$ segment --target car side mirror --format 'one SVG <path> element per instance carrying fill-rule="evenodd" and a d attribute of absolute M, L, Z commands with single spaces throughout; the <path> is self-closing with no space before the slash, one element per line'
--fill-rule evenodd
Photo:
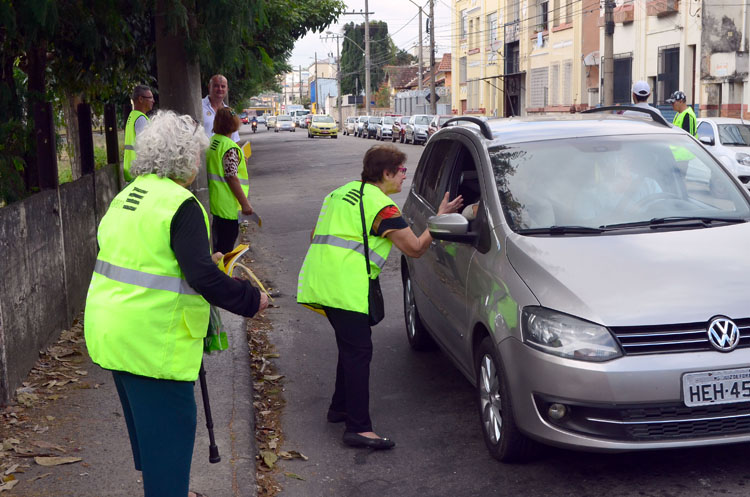
<path fill-rule="evenodd" d="M 699 141 L 704 144 L 707 145 L 711 146 L 715 145 L 715 141 L 713 137 L 709 136 L 699 136 Z"/>
<path fill-rule="evenodd" d="M 428 218 L 427 223 L 428 228 L 433 238 L 435 239 L 454 242 L 473 244 L 477 238 L 477 234 L 473 232 L 469 232 L 469 222 L 462 214 L 455 213 L 432 216 Z"/>

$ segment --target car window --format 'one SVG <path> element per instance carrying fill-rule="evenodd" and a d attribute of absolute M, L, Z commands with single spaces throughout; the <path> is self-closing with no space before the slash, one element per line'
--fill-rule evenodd
<path fill-rule="evenodd" d="M 439 126 L 441 126 L 450 119 L 451 119 L 452 116 L 448 116 L 450 117 L 441 117 L 438 122 Z"/>
<path fill-rule="evenodd" d="M 282 115 L 284 116 L 279 116 L 278 115 L 277 120 L 282 121 L 291 121 L 291 117 L 286 115 Z"/>
<path fill-rule="evenodd" d="M 705 137 L 712 138 L 710 139 L 715 140 L 715 137 L 712 125 L 707 122 L 703 122 L 698 126 L 697 130 L 697 134 L 699 139 Z"/>
<path fill-rule="evenodd" d="M 738 124 L 718 124 L 718 131 L 721 144 L 729 146 L 750 146 L 750 125 Z"/>
<path fill-rule="evenodd" d="M 730 218 L 745 219 L 750 217 L 750 207 L 740 188 L 705 150 L 688 136 L 653 135 L 646 135 L 556 140 L 490 147 L 489 154 L 505 217 L 512 229 L 543 228 L 554 226 L 579 226 L 596 228 L 626 223 L 648 222 L 654 218 L 687 217 Z"/>
<path fill-rule="evenodd" d="M 314 122 L 321 122 L 330 123 L 334 122 L 333 118 L 331 116 L 317 115 L 312 118 L 313 123 Z"/>
<path fill-rule="evenodd" d="M 408 123 L 410 118 L 410 116 L 405 116 L 401 118 L 401 123 L 404 124 Z"/>
<path fill-rule="evenodd" d="M 445 177 L 441 173 L 444 168 L 452 165 L 453 155 L 453 141 L 447 140 L 440 140 L 433 143 L 431 147 L 427 150 L 425 154 L 427 158 L 418 172 L 418 176 L 415 180 L 417 191 L 427 203 L 431 205 L 436 212 L 444 193 L 443 189 L 440 184 L 446 184 Z"/>
<path fill-rule="evenodd" d="M 376 117 L 370 117 L 369 120 L 370 123 L 376 123 L 374 124 L 380 123 L 381 119 L 382 118 Z"/>
<path fill-rule="evenodd" d="M 423 125 L 427 125 L 430 123 L 431 117 L 429 116 L 416 116 L 414 123 L 414 124 Z"/>
<path fill-rule="evenodd" d="M 393 124 L 394 120 L 392 117 L 384 117 L 382 123 L 382 124 L 386 125 L 390 125 Z"/>

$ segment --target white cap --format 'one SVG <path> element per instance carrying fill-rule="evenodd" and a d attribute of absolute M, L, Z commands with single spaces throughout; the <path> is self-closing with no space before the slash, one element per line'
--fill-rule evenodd
<path fill-rule="evenodd" d="M 639 80 L 634 83 L 632 89 L 632 93 L 642 97 L 650 96 L 651 90 L 649 85 L 646 81 Z"/>

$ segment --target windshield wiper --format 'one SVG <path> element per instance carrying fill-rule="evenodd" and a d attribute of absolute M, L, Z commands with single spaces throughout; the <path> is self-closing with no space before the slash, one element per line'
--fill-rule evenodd
<path fill-rule="evenodd" d="M 721 223 L 734 224 L 748 222 L 743 218 L 716 217 L 700 216 L 672 216 L 670 217 L 653 218 L 649 220 L 634 222 L 614 224 L 601 226 L 604 229 L 615 229 L 637 227 L 648 227 L 656 229 L 663 226 L 668 227 L 677 225 L 686 226 L 702 226 L 707 227 L 715 223 Z"/>
<path fill-rule="evenodd" d="M 583 226 L 550 226 L 552 227 L 538 228 L 530 228 L 517 230 L 519 234 L 529 235 L 542 234 L 556 235 L 579 234 L 599 234 L 607 230 L 606 227 L 598 227 L 600 228 Z"/>

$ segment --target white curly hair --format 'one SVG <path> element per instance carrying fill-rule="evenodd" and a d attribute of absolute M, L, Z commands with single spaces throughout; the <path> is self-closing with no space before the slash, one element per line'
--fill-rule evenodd
<path fill-rule="evenodd" d="M 151 174 L 179 181 L 186 181 L 197 173 L 200 165 L 199 159 L 208 147 L 209 142 L 203 127 L 188 115 L 179 115 L 171 111 L 159 111 L 148 123 L 144 129 L 138 134 L 135 145 L 136 157 L 130 171 L 133 176 Z"/>

